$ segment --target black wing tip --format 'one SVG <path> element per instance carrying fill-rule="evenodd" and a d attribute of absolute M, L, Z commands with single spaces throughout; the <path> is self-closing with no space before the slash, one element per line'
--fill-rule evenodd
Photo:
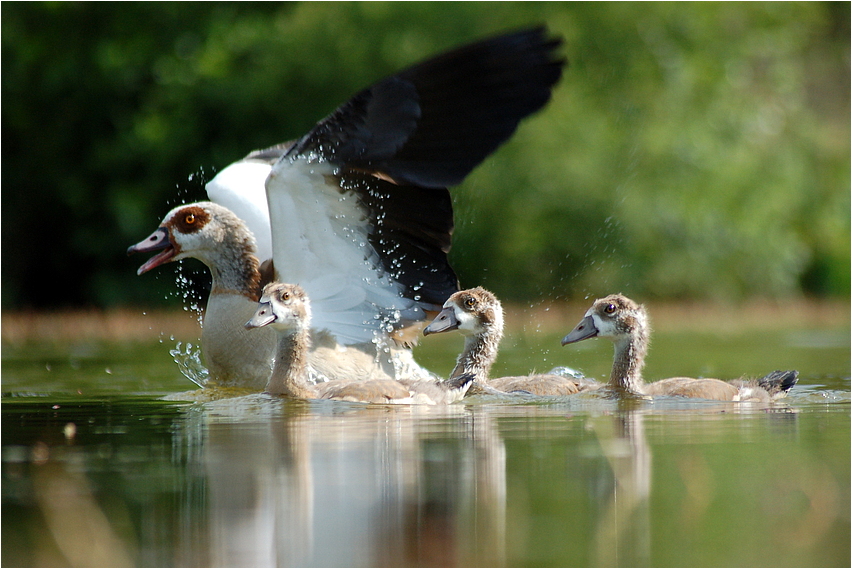
<path fill-rule="evenodd" d="M 799 374 L 798 370 L 777 370 L 768 374 L 764 377 L 758 380 L 758 384 L 769 391 L 788 391 L 797 383 Z"/>
<path fill-rule="evenodd" d="M 460 375 L 456 377 L 447 380 L 448 385 L 453 389 L 461 389 L 470 384 L 474 381 L 476 376 L 475 373 L 469 372 Z"/>

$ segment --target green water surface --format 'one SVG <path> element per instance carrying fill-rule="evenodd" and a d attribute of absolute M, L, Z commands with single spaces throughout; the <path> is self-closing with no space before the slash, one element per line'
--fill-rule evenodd
<path fill-rule="evenodd" d="M 775 369 L 800 369 L 800 382 L 782 404 L 771 407 L 672 399 L 618 401 L 592 394 L 555 399 L 474 397 L 448 407 L 371 406 L 338 402 L 291 402 L 255 393 L 206 402 L 163 401 L 159 397 L 193 388 L 169 355 L 175 343 L 119 344 L 92 342 L 3 346 L 2 377 L 2 563 L 6 566 L 66 565 L 219 566 L 849 566 L 850 562 L 850 365 L 849 329 L 732 334 L 657 334 L 648 360 L 647 379 L 672 375 L 757 376 Z M 568 365 L 600 379 L 607 375 L 612 347 L 599 340 L 560 349 L 557 337 L 520 332 L 507 335 L 496 375 Z M 448 334 L 417 349 L 418 358 L 440 374 L 449 371 L 461 339 Z"/>

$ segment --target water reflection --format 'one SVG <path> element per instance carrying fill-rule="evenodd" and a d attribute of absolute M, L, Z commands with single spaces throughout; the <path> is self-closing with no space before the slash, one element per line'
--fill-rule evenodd
<path fill-rule="evenodd" d="M 205 404 L 194 427 L 204 435 L 199 457 L 206 479 L 205 500 L 209 549 L 203 563 L 220 566 L 339 566 L 460 565 L 473 561 L 489 565 L 505 565 L 505 449 L 490 417 L 455 405 L 441 410 L 423 407 L 387 407 L 314 403 L 287 403 L 268 401 L 261 396 Z M 261 416 L 281 413 L 274 421 Z M 200 563 L 200 559 L 180 561 Z"/>
<path fill-rule="evenodd" d="M 327 401 L 304 403 L 255 395 L 197 404 L 119 401 L 81 405 L 3 404 L 4 565 L 281 566 L 604 566 L 784 564 L 837 564 L 849 548 L 836 538 L 848 534 L 848 403 L 834 404 L 834 413 L 817 406 L 763 407 L 674 400 L 609 400 L 593 395 L 548 402 L 533 398 L 511 402 L 482 400 L 446 407 L 369 406 Z M 760 543 L 731 540 L 744 527 L 763 527 Z M 796 526 L 796 540 L 786 539 L 783 528 Z"/>
<path fill-rule="evenodd" d="M 198 449 L 206 483 L 203 495 L 209 547 L 203 562 L 210 565 L 297 566 L 423 566 L 506 565 L 507 449 L 497 423 L 502 414 L 487 406 L 411 407 L 348 406 L 333 402 L 285 403 L 257 396 L 208 403 L 200 410 L 188 441 Z M 643 401 L 610 402 L 601 413 L 570 420 L 584 421 L 612 473 L 600 479 L 609 484 L 593 525 L 595 544 L 590 561 L 599 566 L 641 566 L 650 564 L 649 500 L 652 459 L 644 431 Z M 565 418 L 564 408 L 506 408 L 527 416 Z M 202 563 L 202 559 L 180 559 L 177 563 Z"/>
<path fill-rule="evenodd" d="M 37 552 L 36 561 L 39 566 L 55 566 L 67 564 L 71 566 L 126 567 L 132 564 L 132 541 L 128 541 L 126 533 L 118 531 L 117 517 L 128 521 L 127 513 L 122 504 L 114 505 L 108 515 L 98 504 L 90 482 L 84 474 L 61 463 L 45 461 L 34 472 L 34 498 L 42 514 L 50 540 L 44 538 Z M 56 554 L 52 551 L 55 544 Z"/>
<path fill-rule="evenodd" d="M 620 401 L 618 413 L 611 416 L 596 417 L 589 420 L 599 440 L 602 452 L 611 467 L 614 478 L 611 495 L 607 501 L 599 518 L 595 539 L 595 565 L 605 567 L 630 566 L 650 566 L 650 520 L 649 505 L 652 456 L 644 432 L 644 417 L 639 407 L 641 403 L 631 400 Z"/>

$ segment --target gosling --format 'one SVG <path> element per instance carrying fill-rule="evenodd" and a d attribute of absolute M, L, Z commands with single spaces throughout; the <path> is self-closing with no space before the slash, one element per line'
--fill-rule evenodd
<path fill-rule="evenodd" d="M 402 380 L 380 379 L 360 381 L 348 380 L 334 380 L 313 385 L 309 379 L 308 364 L 311 312 L 309 300 L 304 290 L 298 285 L 277 283 L 269 283 L 264 288 L 256 312 L 245 325 L 248 330 L 270 325 L 278 334 L 277 351 L 271 377 L 265 391 L 270 394 L 305 400 L 314 399 L 328 399 L 367 403 L 394 404 L 447 404 L 463 399 L 473 379 L 473 375 L 463 375 L 446 381 L 428 380 Z"/>
<path fill-rule="evenodd" d="M 473 374 L 476 378 L 475 382 L 480 391 L 493 394 L 520 393 L 545 396 L 569 395 L 599 388 L 602 384 L 586 379 L 580 379 L 551 374 L 537 374 L 489 378 L 489 372 L 497 357 L 499 345 L 503 335 L 503 311 L 501 303 L 494 294 L 481 287 L 454 292 L 445 303 L 441 312 L 424 330 L 424 335 L 457 330 L 465 336 L 464 348 L 451 375 L 451 379 Z"/>
<path fill-rule="evenodd" d="M 648 349 L 650 330 L 647 312 L 643 306 L 620 294 L 614 294 L 595 301 L 582 320 L 562 341 L 564 345 L 595 337 L 609 338 L 614 344 L 614 357 L 609 386 L 614 390 L 648 396 L 675 396 L 725 401 L 768 402 L 784 396 L 798 380 L 798 371 L 776 371 L 758 380 L 739 380 L 725 381 L 710 378 L 702 379 L 683 377 L 669 378 L 646 384 L 641 375 Z"/>

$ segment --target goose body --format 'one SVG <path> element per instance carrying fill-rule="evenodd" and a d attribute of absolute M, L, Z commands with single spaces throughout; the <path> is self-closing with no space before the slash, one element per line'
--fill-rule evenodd
<path fill-rule="evenodd" d="M 600 384 L 587 380 L 582 380 L 551 374 L 533 374 L 526 376 L 513 376 L 489 378 L 489 372 L 496 358 L 503 333 L 503 311 L 501 303 L 494 294 L 481 287 L 455 292 L 445 303 L 441 312 L 424 330 L 425 335 L 458 329 L 465 337 L 464 348 L 450 377 L 472 373 L 484 391 L 495 390 L 506 393 L 520 392 L 546 396 L 567 395 L 599 388 Z"/>
<path fill-rule="evenodd" d="M 167 262 L 190 258 L 200 259 L 211 270 L 212 286 L 203 318 L 202 335 L 203 357 L 213 383 L 263 389 L 269 381 L 277 344 L 277 336 L 271 328 L 250 332 L 243 325 L 255 313 L 263 284 L 270 279 L 268 275 L 263 275 L 255 253 L 255 239 L 243 221 L 226 208 L 211 202 L 200 202 L 175 208 L 167 214 L 160 226 L 152 235 L 129 249 L 129 253 L 161 251 L 138 269 L 141 274 Z M 316 338 L 309 355 L 311 377 L 319 383 L 334 378 L 390 378 L 400 374 L 410 377 L 421 377 L 427 374 L 414 361 L 410 351 L 392 346 L 380 353 L 375 344 L 367 342 L 360 345 L 340 345 L 325 329 L 315 332 Z"/>
<path fill-rule="evenodd" d="M 310 301 L 302 288 L 297 285 L 270 283 L 264 289 L 255 313 L 244 326 L 249 330 L 268 327 L 277 333 L 278 341 L 275 365 L 265 392 L 275 395 L 282 395 L 300 399 L 329 399 L 368 403 L 398 404 L 402 403 L 439 404 L 451 403 L 463 398 L 473 378 L 469 375 L 445 382 L 437 380 L 404 380 L 400 381 L 385 379 L 359 381 L 345 380 L 336 380 L 312 385 L 308 371 L 308 357 L 310 345 L 310 330 L 311 310 Z"/>
<path fill-rule="evenodd" d="M 195 258 L 201 261 L 211 270 L 212 287 L 203 319 L 202 341 L 204 362 L 214 383 L 224 385 L 237 385 L 263 389 L 271 373 L 277 339 L 273 331 L 267 330 L 259 334 L 251 334 L 241 326 L 254 313 L 261 290 L 261 278 L 254 237 L 246 228 L 242 220 L 225 208 L 211 202 L 200 202 L 175 208 L 167 214 L 156 231 L 144 240 L 128 249 L 128 253 L 160 251 L 139 268 L 138 274 L 144 273 L 162 264 L 187 258 Z"/>
<path fill-rule="evenodd" d="M 623 295 L 615 294 L 595 301 L 582 320 L 562 341 L 563 345 L 595 337 L 604 337 L 613 340 L 615 353 L 609 385 L 614 389 L 650 396 L 675 396 L 726 401 L 742 401 L 765 402 L 783 396 L 796 383 L 799 373 L 795 371 L 774 372 L 758 380 L 743 380 L 723 381 L 719 379 L 678 377 L 665 379 L 649 383 L 643 381 L 641 373 L 644 366 L 650 337 L 650 327 L 646 309 Z"/>
<path fill-rule="evenodd" d="M 546 39 L 544 29 L 537 28 L 486 40 L 452 51 L 388 77 L 355 95 L 298 140 L 254 152 L 223 170 L 207 185 L 208 196 L 242 220 L 255 239 L 255 255 L 261 264 L 273 259 L 273 280 L 300 283 L 312 300 L 314 330 L 324 332 L 330 349 L 363 351 L 393 378 L 425 378 L 431 375 L 415 363 L 407 346 L 414 341 L 420 324 L 458 289 L 457 279 L 447 259 L 453 227 L 452 205 L 447 187 L 461 182 L 469 172 L 512 135 L 520 120 L 547 104 L 565 62 L 554 55 L 561 41 Z M 220 318 L 222 338 L 240 333 L 230 326 L 240 317 Z M 156 235 L 164 235 L 162 227 L 131 251 L 153 250 Z M 159 255 L 142 267 L 147 270 L 165 261 Z"/>

